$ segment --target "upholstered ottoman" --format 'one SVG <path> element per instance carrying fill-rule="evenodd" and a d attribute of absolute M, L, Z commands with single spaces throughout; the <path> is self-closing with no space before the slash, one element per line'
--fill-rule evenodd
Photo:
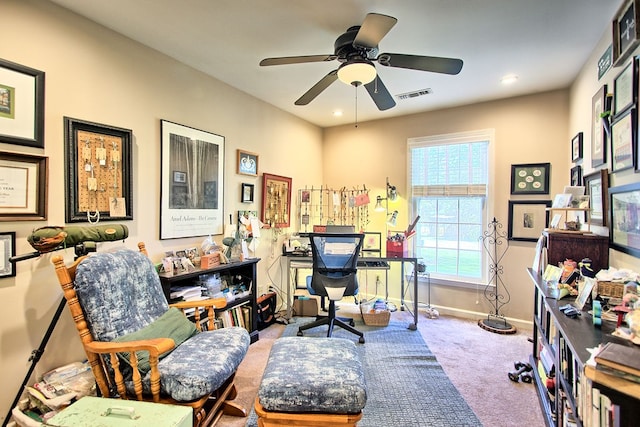
<path fill-rule="evenodd" d="M 354 343 L 350 340 L 338 338 L 287 337 L 276 340 L 272 348 L 256 399 L 255 408 L 258 418 L 258 426 L 262 427 L 291 425 L 308 426 L 355 426 L 362 416 L 362 410 L 366 403 L 366 387 L 363 369 Z"/>

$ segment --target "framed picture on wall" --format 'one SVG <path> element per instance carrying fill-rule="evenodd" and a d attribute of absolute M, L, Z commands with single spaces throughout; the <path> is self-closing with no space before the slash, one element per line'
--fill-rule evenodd
<path fill-rule="evenodd" d="M 13 153 L 0 152 L 0 183 L 2 188 L 0 198 L 0 221 L 47 220 L 47 206 L 48 158 L 41 156 Z"/>
<path fill-rule="evenodd" d="M 9 277 L 14 277 L 16 274 L 16 263 L 11 261 L 11 258 L 16 255 L 15 238 L 15 232 L 0 232 L 0 278 Z"/>
<path fill-rule="evenodd" d="M 638 78 L 638 60 L 634 57 L 614 79 L 613 108 L 613 114 L 618 115 L 637 102 Z"/>
<path fill-rule="evenodd" d="M 239 174 L 253 176 L 258 176 L 258 164 L 259 154 L 253 153 L 243 150 L 237 149 L 237 173 Z"/>
<path fill-rule="evenodd" d="M 637 121 L 635 108 L 631 108 L 616 117 L 611 127 L 611 154 L 612 172 L 617 172 L 634 167 L 635 158 L 634 154 L 636 145 L 636 127 Z"/>
<path fill-rule="evenodd" d="M 41 71 L 8 61 L 0 59 L 0 142 L 5 143 L 40 148 L 44 148 L 44 115 L 45 73 Z"/>
<path fill-rule="evenodd" d="M 511 165 L 511 194 L 549 194 L 550 163 L 538 163 L 536 164 L 517 164 Z"/>
<path fill-rule="evenodd" d="M 575 162 L 581 159 L 583 155 L 583 132 L 579 132 L 571 141 L 572 155 L 572 161 Z"/>
<path fill-rule="evenodd" d="M 252 203 L 254 200 L 254 185 L 252 184 L 246 183 L 242 183 L 241 186 L 241 202 L 244 203 Z"/>
<path fill-rule="evenodd" d="M 592 225 L 607 226 L 608 222 L 608 214 L 609 198 L 608 194 L 609 182 L 609 174 L 608 169 L 605 168 L 587 175 L 583 178 L 585 190 L 585 194 L 590 197 L 591 208 L 589 214 Z"/>
<path fill-rule="evenodd" d="M 624 62 L 638 45 L 640 41 L 640 4 L 640 0 L 626 0 L 622 5 L 614 16 L 612 24 L 613 56 L 613 60 L 614 66 L 619 66 Z"/>
<path fill-rule="evenodd" d="M 571 168 L 570 180 L 571 186 L 578 186 L 582 185 L 582 166 L 580 165 L 574 166 L 576 167 Z"/>
<path fill-rule="evenodd" d="M 291 214 L 291 198 L 292 178 L 265 173 L 263 175 L 262 198 L 262 222 L 265 224 L 263 228 L 285 228 L 290 226 Z"/>
<path fill-rule="evenodd" d="M 610 203 L 610 247 L 640 258 L 640 214 L 640 182 L 626 185 L 615 187 L 609 189 Z"/>
<path fill-rule="evenodd" d="M 508 228 L 508 239 L 516 241 L 529 241 L 533 242 L 537 241 L 548 222 L 549 216 L 549 212 L 546 208 L 551 207 L 551 200 L 538 200 L 516 201 L 509 200 Z"/>
<path fill-rule="evenodd" d="M 160 213 L 160 239 L 165 239 L 223 234 L 224 166 L 224 137 L 206 131 L 170 122 L 161 119 L 161 174 Z"/>
<path fill-rule="evenodd" d="M 132 170 L 132 152 L 132 130 L 68 117 L 64 117 L 65 139 L 65 161 L 66 205 L 65 214 L 66 222 L 94 222 L 110 220 L 133 220 Z"/>
<path fill-rule="evenodd" d="M 606 145 L 607 139 L 601 116 L 605 109 L 605 105 L 607 93 L 607 85 L 603 85 L 592 98 L 592 109 L 591 132 L 591 157 L 592 167 L 597 167 L 607 162 L 606 149 Z"/>

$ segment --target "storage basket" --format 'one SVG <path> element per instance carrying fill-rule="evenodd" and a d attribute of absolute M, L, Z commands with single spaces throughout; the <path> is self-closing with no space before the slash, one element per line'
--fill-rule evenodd
<path fill-rule="evenodd" d="M 622 298 L 624 294 L 625 283 L 606 281 L 597 281 L 597 294 L 601 296 L 617 298 Z"/>
<path fill-rule="evenodd" d="M 389 310 L 374 310 L 376 311 L 363 310 L 361 305 L 360 309 L 362 314 L 365 325 L 374 326 L 387 326 L 389 323 L 391 314 Z"/>

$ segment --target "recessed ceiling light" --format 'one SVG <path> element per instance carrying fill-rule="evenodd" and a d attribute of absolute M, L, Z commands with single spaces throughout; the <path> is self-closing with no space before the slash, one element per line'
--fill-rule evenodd
<path fill-rule="evenodd" d="M 515 83 L 518 79 L 518 76 L 514 74 L 508 74 L 510 75 L 506 75 L 501 78 L 501 83 L 507 85 Z"/>
<path fill-rule="evenodd" d="M 343 114 L 344 113 L 340 110 L 337 110 L 333 111 L 333 116 L 338 117 L 342 116 Z"/>

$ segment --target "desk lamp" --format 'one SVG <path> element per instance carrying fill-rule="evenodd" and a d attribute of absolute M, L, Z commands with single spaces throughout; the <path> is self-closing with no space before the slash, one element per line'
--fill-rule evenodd
<path fill-rule="evenodd" d="M 388 205 L 388 200 L 394 201 L 397 199 L 398 195 L 396 187 L 390 184 L 387 176 L 386 183 L 386 196 L 388 197 L 377 196 L 376 200 L 376 204 L 373 210 L 380 212 L 386 212 L 387 216 L 386 223 L 389 226 L 394 227 L 397 225 L 397 221 L 398 211 L 389 212 Z M 385 201 L 385 205 L 383 207 L 382 202 Z"/>

